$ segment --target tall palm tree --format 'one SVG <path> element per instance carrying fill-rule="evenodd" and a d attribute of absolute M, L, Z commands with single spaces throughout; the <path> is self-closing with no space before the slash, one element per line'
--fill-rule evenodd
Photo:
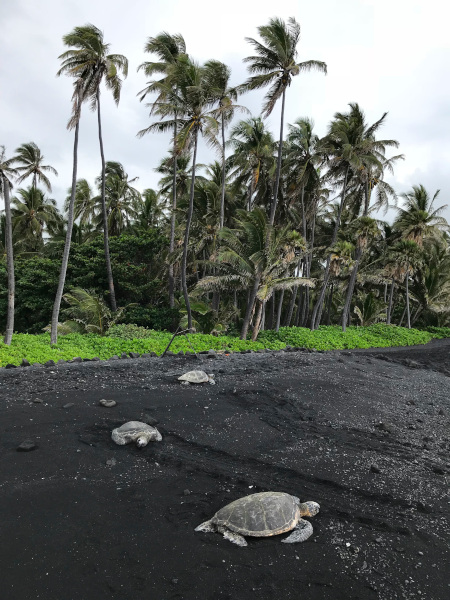
<path fill-rule="evenodd" d="M 43 184 L 50 193 L 52 189 L 50 181 L 45 174 L 45 172 L 50 172 L 57 176 L 58 174 L 55 168 L 49 165 L 43 165 L 44 158 L 38 146 L 33 141 L 22 145 L 15 150 L 16 154 L 14 158 L 17 170 L 20 175 L 17 180 L 17 184 L 21 183 L 30 176 L 33 176 L 33 181 L 32 186 L 35 188 L 38 182 Z"/>
<path fill-rule="evenodd" d="M 69 190 L 70 194 L 66 199 L 64 207 L 65 211 L 69 211 L 70 203 L 72 200 L 72 193 L 74 193 L 73 205 L 73 211 L 74 221 L 79 219 L 80 225 L 85 225 L 92 224 L 96 216 L 96 210 L 97 210 L 95 198 L 92 188 L 86 179 L 77 179 L 74 189 L 72 188 Z"/>
<path fill-rule="evenodd" d="M 365 168 L 383 169 L 384 154 L 386 146 L 397 146 L 398 142 L 391 140 L 376 140 L 375 134 L 382 124 L 387 114 L 383 114 L 381 118 L 372 125 L 368 126 L 363 112 L 357 103 L 350 103 L 350 109 L 348 113 L 336 113 L 331 123 L 326 138 L 328 147 L 327 152 L 329 156 L 329 170 L 327 174 L 328 178 L 336 184 L 342 186 L 341 198 L 330 245 L 331 248 L 336 242 L 341 222 L 341 216 L 346 202 L 349 183 L 358 171 Z M 313 310 L 311 321 L 311 329 L 315 329 L 320 323 L 321 316 L 326 289 L 328 284 L 330 263 L 330 253 L 328 253 L 321 290 Z"/>
<path fill-rule="evenodd" d="M 0 194 L 3 196 L 5 205 L 5 240 L 7 264 L 8 288 L 8 293 L 7 314 L 5 335 L 3 340 L 5 345 L 10 345 L 14 328 L 14 313 L 15 291 L 14 262 L 13 253 L 12 228 L 12 222 L 10 202 L 10 191 L 12 187 L 11 178 L 15 177 L 19 174 L 13 166 L 14 158 L 7 159 L 5 153 L 5 147 L 0 145 Z"/>
<path fill-rule="evenodd" d="M 411 328 L 410 306 L 409 283 L 409 277 L 413 274 L 415 269 L 421 264 L 423 256 L 420 246 L 414 241 L 410 239 L 404 239 L 396 243 L 392 249 L 391 256 L 395 262 L 396 267 L 395 278 L 399 280 L 403 277 L 405 285 L 406 301 L 407 327 Z"/>
<path fill-rule="evenodd" d="M 175 247 L 175 238 L 177 195 L 177 167 L 178 151 L 177 144 L 178 122 L 177 118 L 180 113 L 180 107 L 177 101 L 176 83 L 173 79 L 174 67 L 181 56 L 186 56 L 186 45 L 183 37 L 179 34 L 172 35 L 162 31 L 158 36 L 148 39 L 144 50 L 157 56 L 160 61 L 143 63 L 137 68 L 144 70 L 146 76 L 151 77 L 157 72 L 165 76 L 161 79 L 150 83 L 140 94 L 141 101 L 146 97 L 148 93 L 157 92 L 157 98 L 155 102 L 150 104 L 151 108 L 151 114 L 170 114 L 171 110 L 167 106 L 168 102 L 172 104 L 172 113 L 174 118 L 173 129 L 172 174 L 172 203 L 169 250 L 171 256 Z M 174 264 L 170 259 L 168 271 L 169 293 L 169 306 L 173 309 L 175 302 Z M 143 130 L 138 133 L 139 138 L 148 131 Z M 170 92 L 172 85 L 175 86 L 175 95 Z M 167 108 L 161 111 L 161 104 Z"/>
<path fill-rule="evenodd" d="M 166 208 L 165 200 L 161 200 L 161 197 L 159 193 L 153 189 L 148 188 L 143 191 L 141 196 L 137 201 L 135 205 L 136 219 L 133 225 L 133 229 L 137 231 L 146 231 L 150 228 L 154 228 L 159 226 L 166 221 L 164 212 Z"/>
<path fill-rule="evenodd" d="M 226 155 L 225 130 L 226 124 L 232 120 L 237 111 L 250 113 L 245 107 L 234 104 L 238 97 L 239 93 L 238 88 L 229 86 L 231 70 L 228 66 L 221 62 L 216 60 L 210 60 L 205 63 L 205 77 L 213 95 L 217 98 L 218 107 L 216 113 L 217 117 L 220 118 L 221 136 L 222 182 L 220 212 L 220 228 L 224 227 L 225 201 L 226 169 Z"/>
<path fill-rule="evenodd" d="M 51 345 L 57 345 L 59 312 L 63 295 L 69 257 L 74 221 L 74 209 L 77 187 L 78 146 L 79 132 L 79 126 L 82 100 L 81 93 L 82 79 L 77 79 L 74 84 L 74 92 L 72 98 L 72 114 L 67 126 L 68 129 L 75 129 L 74 136 L 72 179 L 71 191 L 69 201 L 66 207 L 67 213 L 67 229 L 61 267 L 55 299 L 52 312 L 51 325 Z"/>
<path fill-rule="evenodd" d="M 91 110 L 97 110 L 98 130 L 102 168 L 101 181 L 101 193 L 104 234 L 104 247 L 111 306 L 114 313 L 117 309 L 112 271 L 109 250 L 108 219 L 105 194 L 105 174 L 106 164 L 104 155 L 102 133 L 100 105 L 100 86 L 104 79 L 107 88 L 112 91 L 115 102 L 119 104 L 122 82 L 119 73 L 126 77 L 128 72 L 128 61 L 125 56 L 118 54 L 108 54 L 110 44 L 105 44 L 103 40 L 103 33 L 91 23 L 85 26 L 77 27 L 71 32 L 63 37 L 63 43 L 71 48 L 59 57 L 63 62 L 58 74 L 64 73 L 75 77 L 82 82 L 82 89 L 79 95 L 82 101 L 90 100 Z"/>
<path fill-rule="evenodd" d="M 270 219 L 270 224 L 273 225 L 274 221 L 280 180 L 283 139 L 284 115 L 286 90 L 290 86 L 292 78 L 301 72 L 316 69 L 326 74 L 327 70 L 326 63 L 314 60 L 297 63 L 297 47 L 300 37 L 300 26 L 292 16 L 286 24 L 281 18 L 271 18 L 268 25 L 258 27 L 259 34 L 262 39 L 262 43 L 252 38 L 245 38 L 253 47 L 256 53 L 254 56 L 246 57 L 243 61 L 249 63 L 248 69 L 253 75 L 243 84 L 242 89 L 251 90 L 271 85 L 265 97 L 265 103 L 263 107 L 263 117 L 271 115 L 277 101 L 282 98 L 279 144 L 278 149 L 277 168 Z"/>

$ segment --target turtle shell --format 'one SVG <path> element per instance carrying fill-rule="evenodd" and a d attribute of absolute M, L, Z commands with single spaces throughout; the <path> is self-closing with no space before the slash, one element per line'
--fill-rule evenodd
<path fill-rule="evenodd" d="M 112 440 L 119 445 L 124 445 L 137 440 L 141 436 L 148 436 L 149 441 L 161 441 L 162 437 L 157 429 L 145 423 L 136 421 L 130 421 L 117 428 L 112 431 Z"/>
<path fill-rule="evenodd" d="M 198 370 L 194 370 L 186 373 L 179 377 L 178 380 L 182 381 L 186 381 L 190 383 L 204 383 L 209 381 L 209 377 L 204 371 Z"/>
<path fill-rule="evenodd" d="M 280 492 L 264 492 L 254 494 L 238 499 L 219 510 L 210 521 L 217 525 L 222 525 L 233 531 L 245 536 L 265 537 L 280 534 L 292 530 L 296 525 L 300 517 L 299 502 L 297 498 L 286 493 Z"/>

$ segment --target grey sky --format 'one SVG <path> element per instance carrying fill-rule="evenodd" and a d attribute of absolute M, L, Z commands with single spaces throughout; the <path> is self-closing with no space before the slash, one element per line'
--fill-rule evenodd
<path fill-rule="evenodd" d="M 323 135 L 335 112 L 348 110 L 348 102 L 358 102 L 371 124 L 387 111 L 387 121 L 379 136 L 398 140 L 406 161 L 397 164 L 394 178 L 388 179 L 398 193 L 406 192 L 415 184 L 423 183 L 431 194 L 442 189 L 436 205 L 450 204 L 450 149 L 448 141 L 450 129 L 450 42 L 440 0 L 322 0 L 311 4 L 296 0 L 230 0 L 226 3 L 213 3 L 209 0 L 133 0 L 63 0 L 2 0 L 2 35 L 0 41 L 0 143 L 5 145 L 9 157 L 22 142 L 34 141 L 45 155 L 46 161 L 58 170 L 59 178 L 52 178 L 53 196 L 61 207 L 71 180 L 73 133 L 66 130 L 71 104 L 72 83 L 69 77 L 55 77 L 60 64 L 57 57 L 65 50 L 61 37 L 78 25 L 92 23 L 102 30 L 111 52 L 124 54 L 129 60 L 129 76 L 124 82 L 120 105 L 116 107 L 108 91 L 102 91 L 102 110 L 106 160 L 120 160 L 131 177 L 139 177 L 137 188 L 157 187 L 158 175 L 152 171 L 168 150 L 169 137 L 154 133 L 138 140 L 135 133 L 149 124 L 148 110 L 135 96 L 145 85 L 145 76 L 135 69 L 150 57 L 142 51 L 147 38 L 163 31 L 184 35 L 189 54 L 200 62 L 213 58 L 224 62 L 232 68 L 232 84 L 241 83 L 248 75 L 241 59 L 252 52 L 244 37 L 258 37 L 256 28 L 275 16 L 285 19 L 293 15 L 301 25 L 302 34 L 299 46 L 299 60 L 319 59 L 327 63 L 329 74 L 305 73 L 294 79 L 287 96 L 286 119 L 288 123 L 301 116 L 313 117 L 318 135 Z M 81 119 L 78 175 L 93 183 L 100 170 L 96 118 L 86 105 Z M 263 91 L 241 96 L 240 102 L 256 115 L 260 113 Z M 278 138 L 279 107 L 267 121 Z M 214 159 L 212 152 L 203 148 L 199 160 L 207 163 Z M 450 222 L 450 206 L 443 214 Z"/>

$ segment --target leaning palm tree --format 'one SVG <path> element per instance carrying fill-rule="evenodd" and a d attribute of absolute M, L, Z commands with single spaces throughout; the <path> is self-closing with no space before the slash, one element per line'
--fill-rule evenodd
<path fill-rule="evenodd" d="M 258 89 L 270 85 L 263 108 L 263 116 L 267 117 L 271 114 L 278 99 L 282 100 L 279 145 L 278 150 L 277 167 L 270 218 L 270 225 L 274 223 L 281 171 L 281 162 L 283 142 L 283 133 L 286 90 L 290 86 L 292 78 L 301 72 L 316 69 L 326 74 L 327 70 L 326 63 L 314 60 L 297 63 L 297 47 L 300 37 L 300 26 L 292 16 L 286 24 L 281 18 L 271 18 L 268 25 L 258 27 L 258 31 L 262 39 L 262 43 L 252 38 L 245 38 L 254 48 L 256 55 L 245 58 L 244 61 L 249 63 L 248 69 L 253 75 L 243 85 L 240 89 L 249 90 Z"/>
<path fill-rule="evenodd" d="M 104 234 L 104 247 L 111 306 L 114 313 L 117 309 L 109 249 L 108 222 L 105 194 L 105 175 L 106 163 L 104 155 L 102 134 L 100 104 L 100 86 L 104 79 L 107 88 L 112 91 L 115 102 L 119 104 L 122 82 L 119 73 L 126 77 L 128 72 L 128 61 L 125 56 L 118 54 L 108 54 L 109 44 L 103 43 L 103 33 L 91 23 L 85 26 L 77 27 L 71 32 L 63 37 L 64 44 L 72 48 L 59 57 L 63 62 L 58 74 L 69 74 L 82 82 L 80 97 L 82 101 L 90 100 L 91 110 L 97 110 L 99 141 L 102 167 L 101 182 L 101 193 Z"/>
<path fill-rule="evenodd" d="M 7 310 L 6 329 L 3 343 L 10 346 L 14 327 L 15 278 L 14 273 L 13 242 L 12 239 L 12 223 L 10 203 L 10 191 L 12 187 L 11 178 L 18 175 L 17 171 L 12 165 L 15 159 L 7 159 L 5 155 L 5 147 L 0 145 L 0 194 L 3 196 L 5 205 L 5 240 L 7 264 L 8 286 L 8 297 Z"/>
<path fill-rule="evenodd" d="M 177 145 L 178 121 L 177 117 L 180 113 L 180 107 L 177 101 L 176 83 L 173 79 L 175 72 L 174 67 L 181 56 L 186 56 L 186 45 L 183 37 L 179 34 L 171 35 L 165 31 L 153 38 L 149 38 L 145 47 L 145 51 L 156 55 L 160 60 L 156 62 L 148 61 L 139 65 L 138 70 L 143 69 L 146 75 L 150 77 L 157 73 L 163 74 L 163 78 L 157 81 L 151 81 L 145 89 L 140 92 L 141 101 L 150 93 L 157 93 L 157 100 L 151 104 L 151 114 L 173 114 L 174 119 L 173 128 L 172 173 L 172 205 L 169 250 L 169 256 L 173 253 L 175 246 L 175 238 L 177 195 L 177 168 L 178 150 Z M 169 296 L 169 304 L 172 309 L 175 304 L 174 289 L 175 291 L 174 264 L 170 260 L 168 268 Z M 144 130 L 138 133 L 139 138 L 148 130 Z M 175 94 L 170 90 L 173 84 L 175 88 Z M 172 104 L 171 109 L 167 107 Z"/>
<path fill-rule="evenodd" d="M 14 158 L 17 170 L 20 175 L 17 180 L 17 184 L 21 183 L 30 176 L 33 176 L 33 181 L 32 186 L 35 188 L 38 182 L 43 184 L 50 193 L 52 189 L 50 181 L 45 174 L 45 172 L 50 172 L 57 176 L 58 174 L 55 168 L 49 165 L 43 165 L 44 158 L 38 146 L 33 141 L 22 145 L 15 150 L 16 154 Z"/>
<path fill-rule="evenodd" d="M 57 344 L 58 330 L 58 322 L 61 303 L 63 295 L 69 257 L 74 220 L 74 209 L 77 187 L 78 144 L 79 134 L 79 125 L 82 99 L 81 92 L 82 81 L 79 78 L 74 85 L 74 92 L 72 98 L 73 103 L 72 108 L 72 115 L 67 126 L 68 130 L 75 128 L 74 137 L 72 180 L 71 193 L 67 209 L 67 229 L 61 267 L 55 299 L 52 312 L 51 325 L 51 345 Z"/>

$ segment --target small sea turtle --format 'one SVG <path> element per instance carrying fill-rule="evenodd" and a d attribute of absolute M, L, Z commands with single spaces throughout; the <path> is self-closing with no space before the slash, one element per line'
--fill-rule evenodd
<path fill-rule="evenodd" d="M 240 546 L 248 546 L 244 536 L 266 537 L 281 534 L 293 530 L 290 536 L 282 540 L 285 543 L 303 542 L 311 536 L 313 532 L 312 524 L 300 517 L 306 516 L 311 517 L 317 514 L 320 508 L 318 503 L 310 501 L 301 503 L 298 498 L 287 493 L 270 491 L 252 494 L 234 501 L 222 508 L 209 520 L 196 527 L 194 531 L 215 532 L 222 533 L 225 538 Z"/>
<path fill-rule="evenodd" d="M 203 371 L 199 370 L 194 370 L 188 372 L 184 374 L 178 378 L 184 385 L 188 385 L 190 383 L 203 383 L 208 382 L 211 384 L 215 384 L 214 378 L 214 374 L 207 374 Z"/>
<path fill-rule="evenodd" d="M 154 427 L 142 422 L 134 421 L 130 421 L 117 428 L 112 431 L 112 440 L 119 445 L 125 445 L 134 441 L 139 449 L 145 446 L 151 441 L 161 441 L 162 437 L 159 431 Z"/>

